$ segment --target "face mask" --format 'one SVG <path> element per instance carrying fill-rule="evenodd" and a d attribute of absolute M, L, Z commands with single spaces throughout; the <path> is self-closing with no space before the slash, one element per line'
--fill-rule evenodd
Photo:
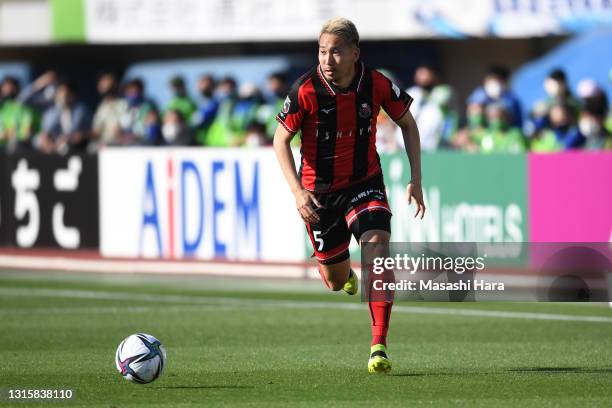
<path fill-rule="evenodd" d="M 180 129 L 178 124 L 176 123 L 167 123 L 163 125 L 162 130 L 162 134 L 164 138 L 167 142 L 173 142 L 177 137 L 179 133 Z"/>
<path fill-rule="evenodd" d="M 255 147 L 260 146 L 262 145 L 262 141 L 260 135 L 256 133 L 251 133 L 246 136 L 245 141 L 245 145 L 249 147 Z"/>
<path fill-rule="evenodd" d="M 126 98 L 127 101 L 129 106 L 132 107 L 137 105 L 142 101 L 142 97 L 139 95 L 128 95 Z"/>
<path fill-rule="evenodd" d="M 545 92 L 552 98 L 556 98 L 560 96 L 561 94 L 561 86 L 559 82 L 555 80 L 548 78 L 550 79 L 545 80 L 544 85 Z"/>
<path fill-rule="evenodd" d="M 593 120 L 588 118 L 584 118 L 579 120 L 579 129 L 582 134 L 586 137 L 594 137 L 598 135 L 601 129 L 600 124 Z"/>
<path fill-rule="evenodd" d="M 503 91 L 503 87 L 502 83 L 496 80 L 489 80 L 485 82 L 484 87 L 485 92 L 489 97 L 493 99 L 497 99 L 501 96 Z"/>

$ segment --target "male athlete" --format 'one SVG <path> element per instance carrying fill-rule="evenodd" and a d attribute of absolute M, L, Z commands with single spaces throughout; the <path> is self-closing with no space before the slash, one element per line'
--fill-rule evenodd
<path fill-rule="evenodd" d="M 401 128 L 411 169 L 411 180 L 407 187 L 408 204 L 414 197 L 417 207 L 415 217 L 425 214 L 421 184 L 420 143 L 416 124 L 409 110 L 412 98 L 379 72 L 366 68 L 360 60 L 359 35 L 353 22 L 339 17 L 324 24 L 319 35 L 318 65 L 300 78 L 293 86 L 277 119 L 280 123 L 274 135 L 274 148 L 282 170 L 295 197 L 297 208 L 306 225 L 319 265 L 319 271 L 326 286 L 334 291 L 343 290 L 352 296 L 358 292 L 358 279 L 351 269 L 348 249 L 352 233 L 360 244 L 375 243 L 384 247 L 388 253 L 391 214 L 387 200 L 379 158 L 375 148 L 376 134 L 376 119 L 381 107 Z M 372 332 L 371 352 L 367 367 L 370 373 L 387 373 L 392 366 L 385 347 L 393 299 L 389 301 L 369 301 Z M 291 138 L 301 131 L 301 164 L 298 176 L 290 146 Z"/>

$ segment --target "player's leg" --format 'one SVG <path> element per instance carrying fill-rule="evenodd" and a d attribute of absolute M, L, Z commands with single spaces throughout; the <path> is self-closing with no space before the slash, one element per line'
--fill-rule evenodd
<path fill-rule="evenodd" d="M 373 264 L 373 257 L 385 257 L 389 255 L 390 226 L 391 214 L 387 201 L 384 185 L 381 178 L 375 178 L 355 188 L 349 201 L 350 205 L 345 215 L 346 221 L 352 233 L 361 245 L 364 264 Z M 368 364 L 369 372 L 387 372 L 392 368 L 386 350 L 386 343 L 394 294 L 386 291 L 372 291 L 372 278 L 371 274 L 366 273 L 361 276 L 367 277 L 367 281 L 363 283 L 367 296 L 371 322 L 372 341 L 371 346 L 371 354 Z M 377 278 L 390 282 L 394 280 L 392 269 Z"/>
<path fill-rule="evenodd" d="M 351 233 L 343 217 L 338 215 L 334 207 L 330 203 L 329 199 L 326 207 L 317 209 L 317 213 L 320 218 L 319 222 L 315 224 L 307 224 L 307 228 L 318 264 L 319 272 L 323 281 L 327 287 L 335 291 L 343 289 L 350 294 L 355 294 L 357 291 L 357 278 L 350 268 L 349 247 L 351 237 Z"/>
<path fill-rule="evenodd" d="M 350 258 L 345 259 L 345 260 L 331 264 L 319 263 L 319 272 L 326 285 L 333 291 L 338 291 L 344 288 L 345 283 L 349 280 L 350 274 Z"/>
<path fill-rule="evenodd" d="M 390 291 L 374 291 L 372 285 L 372 279 L 375 277 L 371 274 L 366 274 L 369 280 L 364 285 L 365 290 L 368 290 L 368 307 L 370 315 L 372 340 L 371 342 L 370 357 L 368 361 L 368 371 L 371 373 L 388 373 L 391 369 L 391 362 L 388 355 L 387 348 L 387 339 L 393 302 L 393 293 Z M 387 257 L 389 253 L 389 245 L 390 233 L 385 230 L 368 230 L 361 235 L 360 242 L 363 251 L 367 253 L 367 257 L 371 258 L 378 257 Z M 394 281 L 393 270 L 384 271 L 382 276 L 376 276 L 377 279 L 381 279 L 385 282 L 390 282 Z M 366 251 L 364 245 L 369 245 Z M 372 264 L 367 259 L 365 263 Z"/>
<path fill-rule="evenodd" d="M 371 320 L 372 338 L 371 346 L 380 344 L 386 347 L 387 334 L 388 332 L 393 301 L 393 293 L 390 291 L 374 291 L 372 287 L 372 281 L 366 283 L 365 289 L 369 291 L 368 296 L 368 303 Z M 363 233 L 360 238 L 360 245 L 363 249 L 364 244 L 369 246 L 366 252 L 368 257 L 389 257 L 389 245 L 390 233 L 385 230 L 368 230 Z M 393 270 L 383 271 L 383 275 L 376 277 L 386 282 L 394 282 Z M 372 278 L 372 274 L 368 274 L 368 278 Z M 382 213 L 378 216 L 384 216 Z M 366 260 L 367 263 L 371 263 Z"/>

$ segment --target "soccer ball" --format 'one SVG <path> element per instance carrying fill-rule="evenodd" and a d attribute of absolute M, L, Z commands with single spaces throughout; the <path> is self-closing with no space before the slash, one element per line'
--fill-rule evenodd
<path fill-rule="evenodd" d="M 131 335 L 122 341 L 117 348 L 115 361 L 117 369 L 126 380 L 141 384 L 149 383 L 158 378 L 161 374 L 165 365 L 166 359 L 166 352 L 160 341 L 152 335 L 141 333 Z"/>

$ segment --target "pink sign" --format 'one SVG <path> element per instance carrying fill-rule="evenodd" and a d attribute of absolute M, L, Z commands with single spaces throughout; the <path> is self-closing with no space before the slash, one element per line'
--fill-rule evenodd
<path fill-rule="evenodd" d="M 554 154 L 528 154 L 528 180 L 530 227 L 530 242 L 612 242 L 612 152 L 569 152 Z"/>

